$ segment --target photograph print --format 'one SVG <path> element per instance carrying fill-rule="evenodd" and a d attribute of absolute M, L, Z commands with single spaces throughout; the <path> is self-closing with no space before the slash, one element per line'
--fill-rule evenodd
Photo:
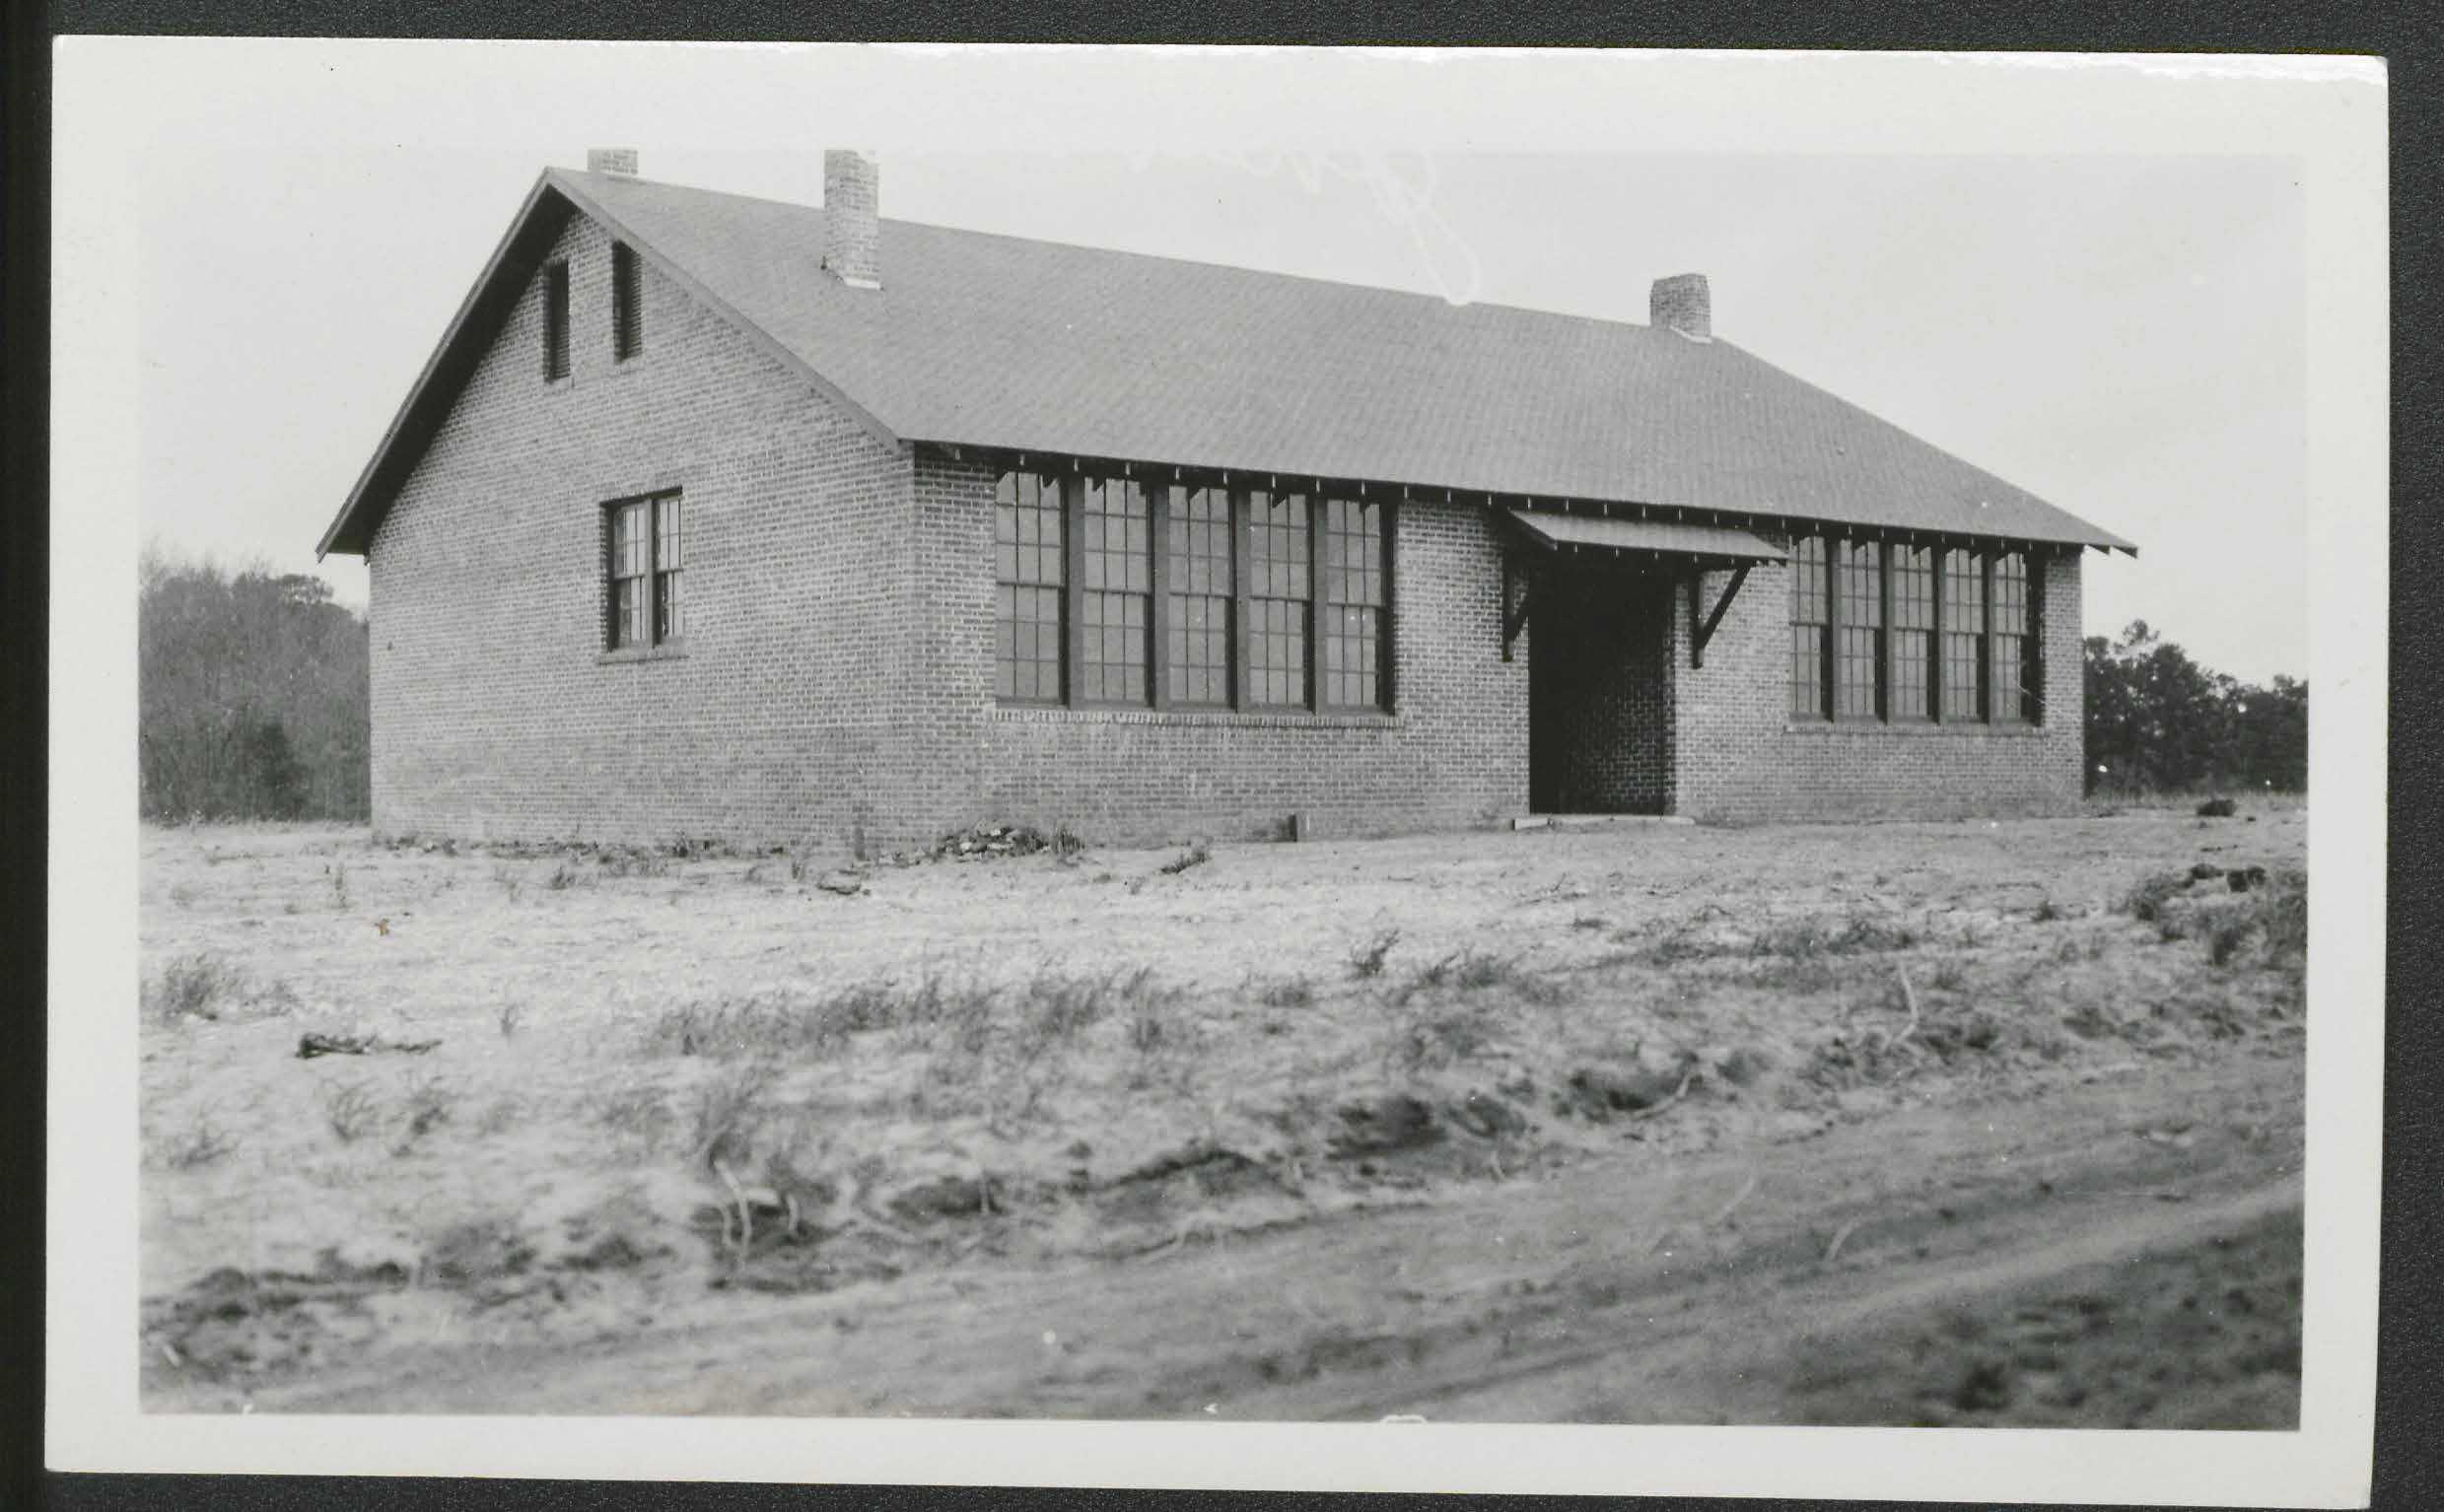
<path fill-rule="evenodd" d="M 1414 149 L 894 141 L 888 112 L 762 119 L 752 147 L 572 108 L 567 133 L 435 147 L 189 139 L 133 168 L 142 434 L 136 449 L 135 1400 L 146 1418 L 331 1414 L 2300 1431 L 2309 1016 L 2310 218 L 2300 159 L 2271 153 Z"/>

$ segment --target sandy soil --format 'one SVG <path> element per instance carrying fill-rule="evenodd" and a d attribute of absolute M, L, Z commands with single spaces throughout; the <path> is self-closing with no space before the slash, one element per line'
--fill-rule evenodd
<path fill-rule="evenodd" d="M 145 1403 L 152 1409 L 1002 1413 L 2284 1426 L 2297 1417 L 2301 975 L 2280 906 L 2304 853 L 2305 811 L 2269 805 L 2211 822 L 2164 808 L 2055 822 L 1470 834 L 1403 840 L 1112 853 L 871 867 L 847 897 L 787 858 L 495 852 L 372 844 L 362 831 L 277 827 L 148 831 L 143 858 Z M 307 1035 L 369 1053 L 298 1057 Z"/>

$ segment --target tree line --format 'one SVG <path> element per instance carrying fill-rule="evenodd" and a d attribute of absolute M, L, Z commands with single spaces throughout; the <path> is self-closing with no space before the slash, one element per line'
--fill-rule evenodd
<path fill-rule="evenodd" d="M 2305 790 L 2308 753 L 2308 685 L 2279 673 L 2264 688 L 2204 668 L 2143 621 L 2132 621 L 2118 640 L 2090 636 L 2084 643 L 2086 790 L 2136 793 L 2209 790 Z"/>
<path fill-rule="evenodd" d="M 140 809 L 155 819 L 365 819 L 369 817 L 368 625 L 359 613 L 332 600 L 328 584 L 307 574 L 275 574 L 260 564 L 233 571 L 149 544 L 139 562 L 139 730 Z"/>

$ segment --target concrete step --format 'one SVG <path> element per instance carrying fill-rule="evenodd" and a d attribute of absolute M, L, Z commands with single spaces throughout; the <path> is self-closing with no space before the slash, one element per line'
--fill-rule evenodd
<path fill-rule="evenodd" d="M 1565 830 L 1569 831 L 1694 824 L 1694 818 L 1683 815 L 1610 814 L 1535 814 L 1514 817 L 1510 827 L 1515 831 L 1542 829 Z"/>

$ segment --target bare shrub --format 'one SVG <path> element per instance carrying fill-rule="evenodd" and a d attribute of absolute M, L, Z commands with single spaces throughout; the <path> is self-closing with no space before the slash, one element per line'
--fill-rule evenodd
<path fill-rule="evenodd" d="M 1314 986 L 1310 979 L 1302 974 L 1269 979 L 1257 984 L 1255 995 L 1259 1002 L 1268 1007 L 1303 1007 L 1311 1005 L 1315 997 Z"/>
<path fill-rule="evenodd" d="M 496 1022 L 501 1038 L 506 1041 L 514 1038 L 524 1023 L 524 1007 L 522 1002 L 511 1000 L 503 1002 L 496 1012 Z"/>
<path fill-rule="evenodd" d="M 437 1074 L 422 1078 L 411 1087 L 402 1107 L 402 1129 L 391 1153 L 402 1156 L 409 1152 L 415 1142 L 437 1128 L 451 1121 L 454 1097 Z"/>
<path fill-rule="evenodd" d="M 1502 988 L 1531 1003 L 1550 1004 L 1563 999 L 1566 992 L 1558 980 L 1522 967 L 1513 957 L 1468 948 L 1442 956 L 1421 968 L 1392 996 L 1395 1004 L 1405 1003 L 1418 995 L 1445 988 L 1464 994 L 1477 994 Z"/>
<path fill-rule="evenodd" d="M 346 911 L 350 902 L 347 886 L 347 870 L 344 860 L 334 860 L 330 868 L 331 905 L 335 911 Z"/>
<path fill-rule="evenodd" d="M 768 1061 L 754 1061 L 733 1067 L 698 1087 L 688 1106 L 688 1136 L 692 1160 L 702 1162 L 731 1157 L 733 1151 L 750 1143 L 766 1113 L 766 1100 L 780 1073 L 779 1066 Z"/>
<path fill-rule="evenodd" d="M 1362 980 L 1377 978 L 1382 974 L 1388 955 L 1401 938 L 1401 931 L 1396 928 L 1385 928 L 1353 945 L 1347 956 L 1353 977 Z"/>
<path fill-rule="evenodd" d="M 325 1123 L 335 1136 L 343 1143 L 351 1142 L 378 1128 L 383 1120 L 383 1111 L 379 1101 L 365 1085 L 354 1082 L 340 1082 L 326 1086 L 321 1093 Z"/>
<path fill-rule="evenodd" d="M 226 1005 L 233 1003 L 244 987 L 244 973 L 220 957 L 205 951 L 174 958 L 142 993 L 142 1005 L 148 1018 L 166 1023 L 185 1017 L 218 1018 Z"/>
<path fill-rule="evenodd" d="M 2127 893 L 2120 904 L 2120 911 L 2140 923 L 2157 923 L 2161 921 L 2170 900 L 2186 891 L 2191 882 L 2186 873 L 2164 872 L 2144 878 Z"/>
<path fill-rule="evenodd" d="M 508 901 L 514 904 L 519 901 L 523 888 L 523 878 L 518 868 L 508 863 L 497 863 L 492 870 L 493 881 L 499 885 Z"/>
<path fill-rule="evenodd" d="M 616 1089 L 602 1095 L 594 1105 L 591 1119 L 640 1157 L 648 1157 L 662 1150 L 677 1120 L 662 1087 L 645 1084 Z"/>
<path fill-rule="evenodd" d="M 1920 941 L 1917 931 L 1900 922 L 1866 911 L 1852 911 L 1837 924 L 1823 916 L 1781 922 L 1757 934 L 1751 945 L 1752 956 L 1807 957 L 1909 949 Z"/>
<path fill-rule="evenodd" d="M 1199 840 L 1171 861 L 1163 864 L 1159 869 L 1163 874 L 1176 875 L 1208 862 L 1211 859 L 1210 847 L 1206 841 Z"/>
<path fill-rule="evenodd" d="M 195 1169 L 215 1163 L 235 1150 L 238 1142 L 236 1135 L 219 1125 L 209 1112 L 198 1111 L 176 1131 L 153 1142 L 152 1153 L 155 1162 L 174 1170 Z"/>
<path fill-rule="evenodd" d="M 2040 924 L 2059 922 L 2065 915 L 2051 897 L 2043 899 L 2031 916 L 2032 922 Z"/>

